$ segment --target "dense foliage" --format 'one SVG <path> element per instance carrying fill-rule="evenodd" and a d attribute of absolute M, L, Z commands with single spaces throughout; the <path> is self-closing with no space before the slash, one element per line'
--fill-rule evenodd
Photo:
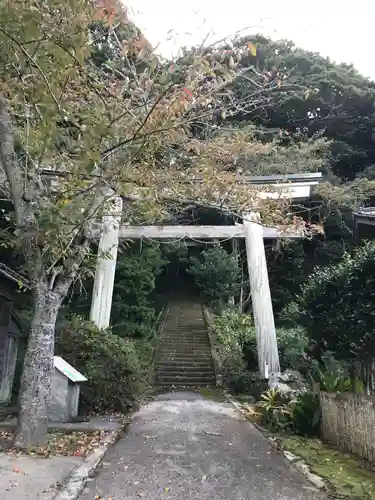
<path fill-rule="evenodd" d="M 241 283 L 241 275 L 238 260 L 234 255 L 230 254 L 221 246 L 216 246 L 202 251 L 200 258 L 193 257 L 189 263 L 188 272 L 193 275 L 200 290 L 203 299 L 212 305 L 220 307 L 220 305 L 227 304 L 229 299 L 237 295 L 239 291 Z"/>
<path fill-rule="evenodd" d="M 154 244 L 142 244 L 141 246 L 133 245 L 125 250 L 118 258 L 116 270 L 112 308 L 111 313 L 111 323 L 113 333 L 122 337 L 151 337 L 154 331 L 157 312 L 153 304 L 153 293 L 155 289 L 155 280 L 162 270 L 162 267 L 168 262 L 162 256 L 159 246 Z"/>
<path fill-rule="evenodd" d="M 375 289 L 375 243 L 369 243 L 357 249 L 353 254 L 346 254 L 341 262 L 329 267 L 317 269 L 310 277 L 303 288 L 299 303 L 302 321 L 305 326 L 310 337 L 316 341 L 325 341 L 327 348 L 335 354 L 339 359 L 348 360 L 367 360 L 375 356 L 375 347 L 374 330 L 375 326 L 374 317 L 373 297 Z"/>
<path fill-rule="evenodd" d="M 350 64 L 336 64 L 323 56 L 299 48 L 291 41 L 285 40 L 277 41 L 259 35 L 239 39 L 238 45 L 250 42 L 257 46 L 257 55 L 250 55 L 257 70 L 253 71 L 251 80 L 247 79 L 238 80 L 234 87 L 238 99 L 243 99 L 250 95 L 256 85 L 266 74 L 276 89 L 270 96 L 272 100 L 267 109 L 257 110 L 248 109 L 248 113 L 244 114 L 242 109 L 230 118 L 241 123 L 249 118 L 260 125 L 262 137 L 268 140 L 280 135 L 285 144 L 296 138 L 310 137 L 316 133 L 321 133 L 331 140 L 330 151 L 330 165 L 334 174 L 343 179 L 355 179 L 359 174 L 370 171 L 375 162 L 373 132 L 375 124 L 374 104 L 375 98 L 375 84 L 357 72 Z M 286 96 L 277 91 L 279 85 L 285 81 L 292 87 L 292 91 Z M 248 59 L 241 59 L 241 65 L 248 65 Z"/>
<path fill-rule="evenodd" d="M 259 381 L 255 375 L 258 370 L 257 344 L 256 333 L 252 317 L 231 308 L 227 308 L 214 317 L 211 329 L 217 344 L 222 364 L 225 382 L 236 392 L 256 392 Z M 295 327 L 293 328 L 278 328 L 277 333 L 280 362 L 282 370 L 297 370 L 306 371 L 305 353 L 309 343 L 306 333 L 302 328 Z"/>
<path fill-rule="evenodd" d="M 86 411 L 111 410 L 126 412 L 135 402 L 138 395 L 147 382 L 147 368 L 148 348 L 147 344 L 139 343 L 114 335 L 109 331 L 98 329 L 90 322 L 79 316 L 73 315 L 58 324 L 56 335 L 56 353 L 60 355 L 87 377 L 88 381 L 81 386 L 81 399 Z"/>
<path fill-rule="evenodd" d="M 262 410 L 262 423 L 274 431 L 291 431 L 297 434 L 305 436 L 319 436 L 320 424 L 321 413 L 319 401 L 319 397 L 310 390 L 300 393 L 295 399 L 291 400 L 285 397 L 281 392 L 276 389 L 271 389 L 262 394 L 259 406 Z"/>
<path fill-rule="evenodd" d="M 234 310 L 230 309 L 226 309 L 219 315 L 215 316 L 213 323 L 210 327 L 216 341 L 222 366 L 223 376 L 226 384 L 233 390 L 237 392 L 245 392 L 248 387 L 249 381 L 249 372 L 247 369 L 243 353 L 244 345 L 255 340 L 255 332 L 252 317 L 245 314 L 241 314 Z"/>

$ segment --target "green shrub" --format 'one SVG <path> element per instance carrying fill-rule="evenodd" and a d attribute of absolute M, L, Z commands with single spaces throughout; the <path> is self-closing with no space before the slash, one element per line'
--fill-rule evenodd
<path fill-rule="evenodd" d="M 189 274 L 193 275 L 204 300 L 211 305 L 219 307 L 223 304 L 227 304 L 230 297 L 236 296 L 240 288 L 241 276 L 239 265 L 236 257 L 228 253 L 221 246 L 216 246 L 202 252 L 201 259 L 193 258 L 190 259 L 188 269 Z"/>
<path fill-rule="evenodd" d="M 303 287 L 299 302 L 301 313 L 300 318 L 307 330 L 309 337 L 317 342 L 324 340 L 328 348 L 337 359 L 348 361 L 369 360 L 375 358 L 375 338 L 373 333 L 375 329 L 374 303 L 373 299 L 375 291 L 375 243 L 371 242 L 357 249 L 352 256 L 346 253 L 341 262 L 323 269 L 317 269 L 309 278 Z"/>
<path fill-rule="evenodd" d="M 157 314 L 152 299 L 152 294 L 155 289 L 155 279 L 161 273 L 163 266 L 167 263 L 166 259 L 162 258 L 159 246 L 154 244 L 144 244 L 140 249 L 138 245 L 132 245 L 119 258 L 117 263 L 111 314 L 111 326 L 113 333 L 122 337 L 145 338 L 152 337 Z"/>
<path fill-rule="evenodd" d="M 300 327 L 296 327 L 292 328 L 277 328 L 277 337 L 281 369 L 285 370 L 289 369 L 294 370 L 300 370 L 300 366 L 304 363 L 304 355 L 305 351 L 308 346 L 308 338 L 304 329 Z"/>
<path fill-rule="evenodd" d="M 246 366 L 243 355 L 244 345 L 255 340 L 255 330 L 251 316 L 236 311 L 231 309 L 227 309 L 220 315 L 215 317 L 213 324 L 211 326 L 217 342 L 223 369 L 224 378 L 229 387 L 236 392 L 246 392 L 251 375 Z"/>
<path fill-rule="evenodd" d="M 300 394 L 295 401 L 291 405 L 292 411 L 291 415 L 293 428 L 294 433 L 304 436 L 319 436 L 320 429 L 321 413 L 319 398 L 318 396 L 309 391 Z"/>
<path fill-rule="evenodd" d="M 270 389 L 262 394 L 260 401 L 258 405 L 262 410 L 262 423 L 273 431 L 293 432 L 299 435 L 306 436 L 318 436 L 320 429 L 321 412 L 320 407 L 319 397 L 310 391 L 303 392 L 297 396 L 295 400 L 289 400 L 283 396 L 278 389 Z"/>
<path fill-rule="evenodd" d="M 290 402 L 284 398 L 278 389 L 270 389 L 261 395 L 261 399 L 258 405 L 262 410 L 262 423 L 271 430 L 276 431 L 285 431 L 292 428 L 292 419 L 293 411 Z"/>
<path fill-rule="evenodd" d="M 79 316 L 74 315 L 62 321 L 56 328 L 56 353 L 65 359 L 88 378 L 88 382 L 81 385 L 81 400 L 85 408 L 89 411 L 111 410 L 125 412 L 130 408 L 147 381 L 147 361 L 150 354 L 146 345 L 116 336 L 109 331 L 99 329 L 90 322 Z"/>
<path fill-rule="evenodd" d="M 365 387 L 364 382 L 357 377 L 352 378 L 348 374 L 348 372 L 339 365 L 327 366 L 322 370 L 314 364 L 311 368 L 309 374 L 312 381 L 320 384 L 320 390 L 330 393 L 353 392 L 359 394 L 364 393 Z"/>
<path fill-rule="evenodd" d="M 304 330 L 301 328 L 293 327 L 295 328 L 277 328 L 277 337 L 278 347 L 281 369 L 284 370 L 290 369 L 299 371 L 305 362 L 304 357 L 305 350 L 308 345 L 308 339 Z M 243 348 L 244 357 L 247 367 L 251 371 L 257 371 L 258 367 L 257 346 L 255 332 L 253 328 L 254 334 L 246 339 Z"/>

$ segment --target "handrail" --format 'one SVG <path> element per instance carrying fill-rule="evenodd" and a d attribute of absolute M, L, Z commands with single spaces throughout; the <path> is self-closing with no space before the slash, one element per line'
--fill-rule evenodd
<path fill-rule="evenodd" d="M 216 386 L 221 387 L 223 384 L 223 374 L 222 365 L 218 348 L 217 343 L 214 332 L 211 327 L 213 320 L 213 315 L 202 301 L 201 306 L 204 319 L 208 336 L 210 346 L 211 354 L 214 370 L 216 382 Z"/>
<path fill-rule="evenodd" d="M 150 365 L 149 370 L 148 379 L 150 386 L 153 381 L 154 375 L 154 370 L 155 362 L 157 351 L 159 347 L 160 342 L 161 334 L 163 330 L 169 313 L 170 303 L 168 302 L 166 306 L 160 311 L 157 321 L 156 331 L 155 331 L 153 351 Z"/>

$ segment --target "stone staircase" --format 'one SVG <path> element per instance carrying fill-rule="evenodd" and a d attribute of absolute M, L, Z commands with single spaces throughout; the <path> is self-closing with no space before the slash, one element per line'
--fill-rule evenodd
<path fill-rule="evenodd" d="M 155 358 L 155 385 L 164 388 L 195 387 L 215 385 L 215 378 L 208 336 L 200 303 L 186 300 L 171 302 Z"/>

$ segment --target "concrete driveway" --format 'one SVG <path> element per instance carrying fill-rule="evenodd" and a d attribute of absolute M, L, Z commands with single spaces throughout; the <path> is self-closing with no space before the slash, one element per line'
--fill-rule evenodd
<path fill-rule="evenodd" d="M 208 400 L 199 394 L 182 392 L 161 395 L 137 412 L 126 436 L 110 449 L 98 474 L 81 495 L 80 500 L 91 500 L 96 497 L 116 500 L 159 499 L 182 500 L 306 500 L 328 500 L 325 495 L 313 489 L 299 472 L 290 466 L 288 462 L 272 448 L 266 438 L 229 404 Z"/>

